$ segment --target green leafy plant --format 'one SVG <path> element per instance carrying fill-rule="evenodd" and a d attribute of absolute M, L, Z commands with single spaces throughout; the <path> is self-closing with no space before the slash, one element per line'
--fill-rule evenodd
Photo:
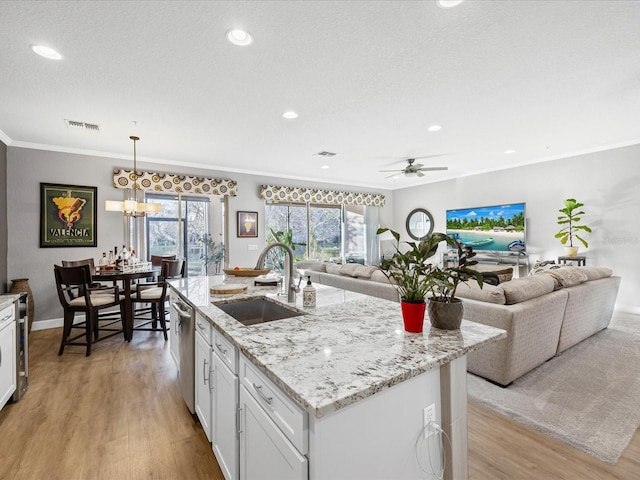
<path fill-rule="evenodd" d="M 476 260 L 471 260 L 475 255 L 472 247 L 463 245 L 455 239 L 443 233 L 435 232 L 418 242 L 399 242 L 400 235 L 396 232 L 387 228 L 381 228 L 377 230 L 378 235 L 388 231 L 392 234 L 396 241 L 395 251 L 390 258 L 384 259 L 380 266 L 381 270 L 398 291 L 402 301 L 409 303 L 422 303 L 428 292 L 437 301 L 452 303 L 459 283 L 474 278 L 482 289 L 483 284 L 481 273 L 467 268 L 476 264 Z M 446 267 L 441 267 L 428 261 L 436 254 L 439 244 L 443 241 L 458 249 L 458 260 L 454 266 Z M 406 244 L 409 248 L 403 252 L 399 248 L 400 243 Z"/>
<path fill-rule="evenodd" d="M 219 265 L 224 260 L 225 250 L 224 244 L 221 242 L 217 245 L 210 234 L 206 233 L 196 241 L 203 244 L 205 248 L 203 253 L 199 257 L 199 259 L 203 260 L 205 271 L 209 264 Z"/>
<path fill-rule="evenodd" d="M 431 298 L 436 301 L 448 303 L 453 303 L 455 298 L 455 293 L 460 282 L 465 282 L 474 279 L 482 289 L 483 285 L 483 278 L 480 272 L 468 268 L 479 263 L 472 259 L 476 254 L 471 246 L 464 246 L 460 241 L 445 235 L 446 242 L 457 249 L 457 261 L 454 266 L 444 267 L 437 268 L 432 274 L 433 279 L 430 290 Z"/>
<path fill-rule="evenodd" d="M 555 234 L 555 238 L 559 238 L 562 245 L 566 245 L 568 241 L 568 246 L 574 247 L 573 242 L 574 237 L 582 243 L 586 249 L 589 243 L 576 232 L 582 231 L 592 233 L 590 226 L 577 224 L 581 221 L 580 215 L 584 215 L 584 211 L 580 209 L 585 205 L 572 198 L 564 199 L 564 207 L 558 211 L 562 214 L 557 217 L 558 224 L 562 226 L 559 232 Z"/>
<path fill-rule="evenodd" d="M 390 257 L 383 260 L 380 266 L 381 271 L 397 289 L 402 301 L 409 303 L 423 303 L 425 296 L 431 289 L 432 274 L 438 267 L 427 261 L 435 255 L 439 244 L 447 235 L 440 233 L 434 233 L 425 239 L 418 242 L 400 242 L 400 234 L 388 228 L 379 228 L 376 233 L 379 235 L 388 231 L 392 234 L 396 241 L 395 251 Z M 409 248 L 404 251 L 399 250 L 400 243 L 406 244 Z"/>

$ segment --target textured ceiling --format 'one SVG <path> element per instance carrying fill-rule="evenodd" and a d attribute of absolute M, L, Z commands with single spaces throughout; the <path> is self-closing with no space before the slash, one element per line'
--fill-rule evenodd
<path fill-rule="evenodd" d="M 433 1 L 188 1 L 65 1 L 33 2 L 0 0 L 0 138 L 10 145 L 131 158 L 131 133 L 140 136 L 137 159 L 283 177 L 391 189 L 640 142 L 640 1 L 520 0 L 516 1 L 468 0 L 455 9 L 439 9 Z M 392 179 L 377 170 L 402 167 L 404 157 L 444 154 L 420 161 L 427 166 L 450 166 L 448 171 L 427 173 L 423 178 Z M 250 47 L 236 47 L 225 40 L 226 30 L 239 27 L 250 31 L 256 39 Z M 57 63 L 34 55 L 28 46 L 45 43 L 61 52 L 65 58 Z M 99 134 L 67 129 L 63 119 L 100 124 Z M 297 120 L 283 120 L 282 113 L 290 108 L 300 113 Z M 329 159 L 312 155 L 324 150 L 339 154 Z M 443 125 L 440 132 L 427 132 L 431 124 Z"/>

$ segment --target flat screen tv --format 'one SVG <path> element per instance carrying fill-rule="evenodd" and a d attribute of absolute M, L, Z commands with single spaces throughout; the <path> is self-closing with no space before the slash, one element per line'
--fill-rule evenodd
<path fill-rule="evenodd" d="M 450 210 L 446 210 L 446 233 L 459 240 L 465 245 L 471 245 L 475 251 L 504 252 L 518 253 L 526 251 L 525 220 L 525 203 L 506 204 Z"/>

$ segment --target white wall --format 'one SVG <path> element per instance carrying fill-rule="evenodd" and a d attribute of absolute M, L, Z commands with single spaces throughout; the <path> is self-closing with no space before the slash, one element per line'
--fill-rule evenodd
<path fill-rule="evenodd" d="M 587 258 L 587 264 L 612 268 L 615 274 L 622 278 L 617 304 L 618 309 L 640 313 L 640 271 L 638 267 L 640 236 L 638 221 L 640 217 L 640 196 L 637 191 L 640 180 L 640 145 L 616 149 L 462 178 L 393 191 L 393 228 L 406 237 L 404 222 L 407 215 L 413 208 L 422 207 L 430 211 L 435 219 L 435 231 L 446 230 L 445 210 L 514 202 L 526 202 L 526 222 L 527 246 L 531 263 L 539 259 L 554 259 L 563 254 L 562 247 L 554 235 L 559 229 L 556 220 L 564 199 L 573 197 L 585 204 L 584 222 L 593 228 L 593 233 L 587 236 L 590 247 L 581 251 Z"/>
<path fill-rule="evenodd" d="M 56 293 L 53 270 L 53 265 L 65 260 L 72 260 L 92 257 L 97 260 L 102 252 L 123 244 L 123 219 L 121 213 L 104 211 L 104 200 L 122 200 L 122 192 L 113 188 L 112 168 L 127 166 L 126 160 L 21 148 L 9 147 L 7 153 L 7 269 L 7 279 L 28 277 L 34 297 L 35 321 L 62 318 L 62 311 Z M 162 172 L 234 179 L 238 185 L 238 196 L 229 198 L 229 219 L 227 247 L 230 266 L 253 266 L 265 245 L 264 202 L 258 198 L 259 185 L 265 183 L 369 192 L 360 188 L 355 189 L 327 184 L 269 178 L 203 169 L 138 162 L 138 168 Z M 97 230 L 98 243 L 96 248 L 39 248 L 40 202 L 40 182 L 93 186 L 98 186 Z M 257 211 L 259 216 L 258 238 L 237 238 L 236 214 L 238 210 Z M 385 219 L 391 216 L 392 204 L 390 192 L 375 191 L 387 195 L 387 207 L 381 209 L 381 214 Z M 248 245 L 257 245 L 257 250 L 248 250 Z"/>

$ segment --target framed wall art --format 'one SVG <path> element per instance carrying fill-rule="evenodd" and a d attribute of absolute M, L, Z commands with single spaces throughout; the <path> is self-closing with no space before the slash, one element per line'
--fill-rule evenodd
<path fill-rule="evenodd" d="M 57 184 L 41 183 L 40 208 L 40 247 L 97 247 L 97 187 Z"/>
<path fill-rule="evenodd" d="M 238 211 L 237 214 L 237 237 L 258 237 L 258 212 Z"/>

